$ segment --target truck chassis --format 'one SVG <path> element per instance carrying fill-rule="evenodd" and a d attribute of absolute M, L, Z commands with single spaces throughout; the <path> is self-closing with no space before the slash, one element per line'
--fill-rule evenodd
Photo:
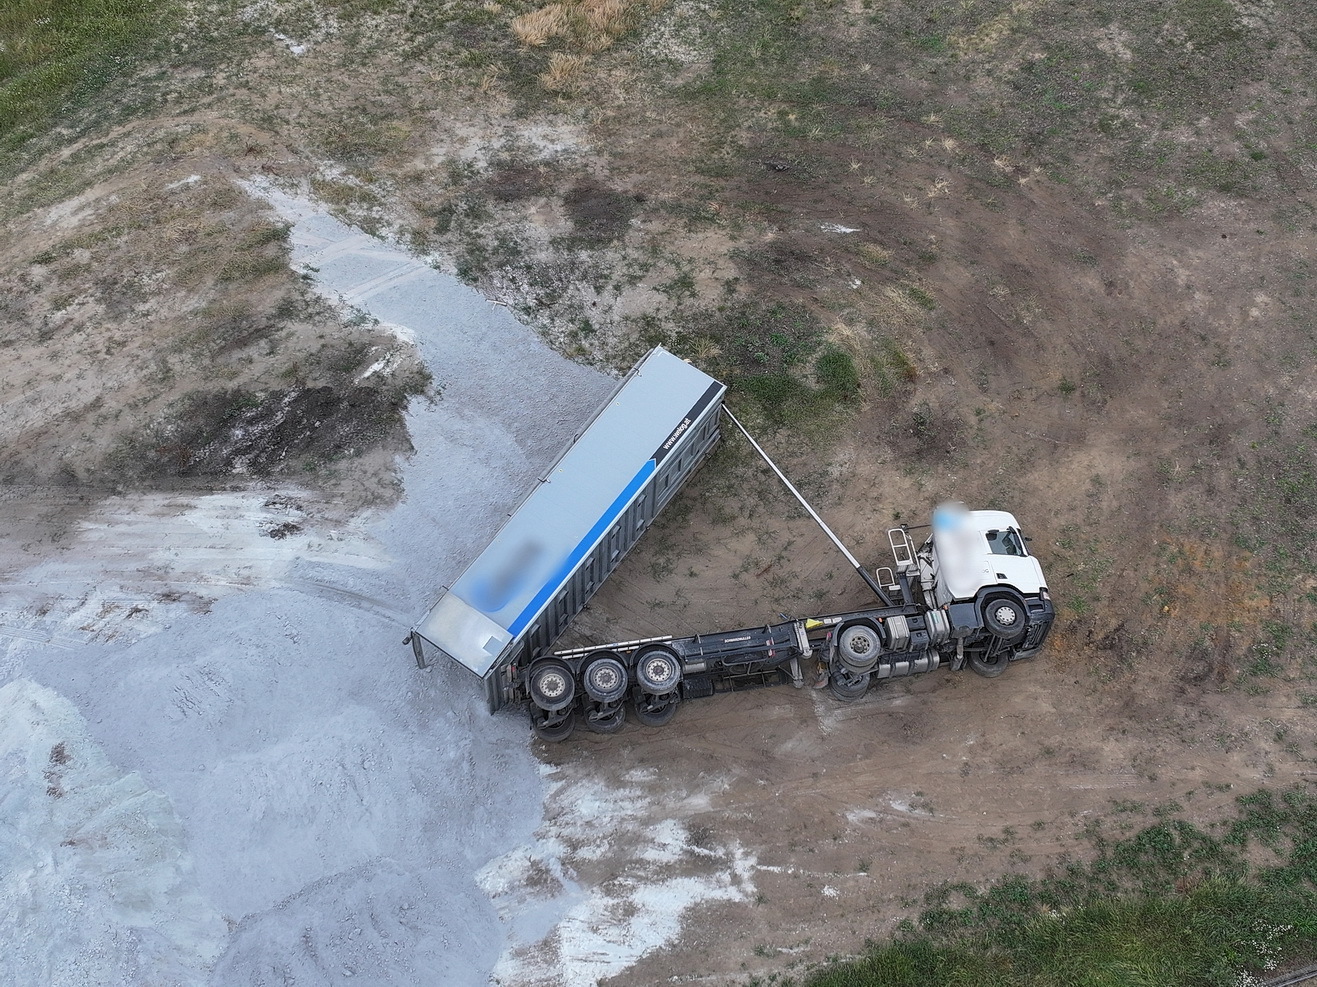
<path fill-rule="evenodd" d="M 642 724 L 659 727 L 672 719 L 680 702 L 740 690 L 787 683 L 826 685 L 835 697 L 848 703 L 861 697 L 873 682 L 934 671 L 944 665 L 955 672 L 967 666 L 984 677 L 998 677 L 1011 662 L 1036 656 L 1047 638 L 1056 613 L 1045 589 L 1029 598 L 1010 585 L 985 585 L 973 598 L 937 605 L 926 598 L 935 549 L 932 537 L 916 552 L 907 526 L 888 530 L 896 566 L 879 570 L 883 606 L 822 616 L 784 620 L 777 624 L 677 638 L 666 636 L 557 651 L 508 670 L 510 695 L 529 702 L 533 729 L 542 740 L 558 741 L 570 736 L 579 720 L 596 733 L 613 733 L 624 727 L 628 703 Z M 812 658 L 816 669 L 803 667 Z"/>

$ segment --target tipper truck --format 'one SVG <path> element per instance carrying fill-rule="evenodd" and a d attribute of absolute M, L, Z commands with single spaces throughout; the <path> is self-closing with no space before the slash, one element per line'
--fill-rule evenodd
<path fill-rule="evenodd" d="M 892 563 L 871 573 L 858 561 L 723 403 L 724 386 L 659 347 L 638 363 L 493 539 L 406 638 L 421 668 L 439 656 L 457 661 L 480 677 L 492 712 L 512 703 L 527 704 L 536 736 L 553 742 L 570 736 L 578 722 L 601 734 L 623 729 L 629 706 L 640 723 L 657 727 L 672 720 L 680 702 L 735 690 L 781 683 L 826 685 L 840 701 L 856 701 L 875 682 L 947 668 L 996 677 L 1012 662 L 1037 655 L 1056 617 L 1042 570 L 1014 516 L 1004 511 L 976 511 L 954 502 L 936 508 L 929 526 L 889 528 Z M 719 440 L 722 417 L 734 424 L 836 546 L 877 598 L 874 607 L 681 638 L 663 636 L 553 651 L 553 642 Z"/>

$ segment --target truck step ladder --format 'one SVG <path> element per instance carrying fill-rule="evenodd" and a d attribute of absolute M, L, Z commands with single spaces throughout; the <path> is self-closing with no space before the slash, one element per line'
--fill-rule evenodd
<path fill-rule="evenodd" d="M 911 571 L 915 566 L 915 549 L 908 532 L 904 527 L 888 528 L 889 543 L 898 572 Z"/>

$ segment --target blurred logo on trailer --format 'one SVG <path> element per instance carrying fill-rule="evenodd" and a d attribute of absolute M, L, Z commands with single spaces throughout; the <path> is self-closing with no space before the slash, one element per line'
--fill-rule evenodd
<path fill-rule="evenodd" d="M 469 591 L 471 597 L 467 602 L 486 614 L 493 615 L 505 608 L 532 579 L 535 569 L 544 567 L 538 564 L 544 559 L 545 546 L 538 541 L 526 540 L 499 553 L 501 557 L 492 568 L 491 574 L 474 582 Z"/>

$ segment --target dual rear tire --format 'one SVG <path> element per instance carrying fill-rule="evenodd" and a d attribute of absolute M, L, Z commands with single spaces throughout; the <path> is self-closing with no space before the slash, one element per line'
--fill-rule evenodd
<path fill-rule="evenodd" d="M 626 723 L 626 696 L 633 686 L 626 666 L 615 653 L 604 651 L 590 656 L 585 662 L 579 684 L 588 699 L 577 712 L 578 682 L 569 665 L 557 659 L 547 659 L 536 662 L 527 675 L 526 688 L 532 702 L 530 715 L 535 735 L 542 740 L 556 742 L 567 739 L 574 731 L 578 718 L 583 719 L 587 728 L 595 733 L 610 734 L 620 731 Z M 634 704 L 636 717 L 643 725 L 655 727 L 667 724 L 675 717 L 682 674 L 681 660 L 669 648 L 653 647 L 639 653 L 635 664 L 636 698 Z"/>
<path fill-rule="evenodd" d="M 626 709 L 624 705 L 620 704 L 611 709 L 603 708 L 595 708 L 586 713 L 586 725 L 593 732 L 604 734 L 613 734 L 622 730 L 626 722 Z"/>
<path fill-rule="evenodd" d="M 552 714 L 531 706 L 531 722 L 535 736 L 541 740 L 548 742 L 561 742 L 571 736 L 574 731 L 576 723 L 576 714 L 574 710 L 569 710 L 564 713 Z"/>

